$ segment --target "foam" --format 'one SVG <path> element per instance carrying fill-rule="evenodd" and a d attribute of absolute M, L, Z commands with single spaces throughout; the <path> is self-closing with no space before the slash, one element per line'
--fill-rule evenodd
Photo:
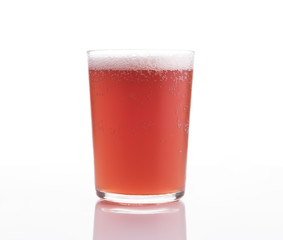
<path fill-rule="evenodd" d="M 88 64 L 90 70 L 153 70 L 193 70 L 193 62 L 194 52 L 190 51 L 172 50 L 95 50 L 93 51 L 88 51 Z"/>

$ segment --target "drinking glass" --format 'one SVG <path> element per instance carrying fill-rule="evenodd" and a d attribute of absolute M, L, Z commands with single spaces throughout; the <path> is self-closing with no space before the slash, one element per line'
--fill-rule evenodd
<path fill-rule="evenodd" d="M 94 50 L 88 52 L 88 59 L 90 92 L 92 123 L 96 189 L 98 197 L 111 201 L 125 203 L 157 203 L 174 201 L 184 195 L 190 110 L 194 52 L 183 50 Z"/>

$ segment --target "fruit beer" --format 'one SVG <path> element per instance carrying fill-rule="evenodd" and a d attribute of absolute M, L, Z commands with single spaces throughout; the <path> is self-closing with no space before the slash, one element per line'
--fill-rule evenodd
<path fill-rule="evenodd" d="M 89 75 L 92 121 L 94 154 L 95 162 L 95 175 L 96 189 L 100 192 L 128 195 L 156 195 L 183 192 L 185 187 L 186 164 L 188 140 L 190 107 L 193 69 L 179 61 L 171 66 L 166 59 L 155 57 L 151 59 L 140 59 L 133 61 L 124 57 L 114 58 L 113 62 L 101 58 L 92 62 L 89 55 Z"/>

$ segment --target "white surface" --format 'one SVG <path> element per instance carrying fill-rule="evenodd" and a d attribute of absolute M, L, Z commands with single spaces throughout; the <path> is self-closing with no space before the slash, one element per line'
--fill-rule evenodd
<path fill-rule="evenodd" d="M 240 0 L 231 2 L 222 0 L 131 1 L 127 0 L 116 1 L 112 0 L 100 1 L 87 0 L 77 1 L 54 0 L 46 1 L 4 1 L 0 3 L 0 218 L 0 239 L 93 239 L 94 212 L 96 199 L 94 191 L 89 95 L 86 51 L 90 49 L 144 49 L 155 48 L 190 49 L 196 51 L 190 132 L 187 191 L 184 199 L 186 214 L 186 237 L 191 240 L 210 239 L 267 239 L 278 240 L 283 238 L 283 154 L 282 149 L 283 123 L 282 105 L 283 75 L 282 66 L 283 46 L 282 25 L 283 19 L 281 1 L 277 0 L 264 1 Z"/>

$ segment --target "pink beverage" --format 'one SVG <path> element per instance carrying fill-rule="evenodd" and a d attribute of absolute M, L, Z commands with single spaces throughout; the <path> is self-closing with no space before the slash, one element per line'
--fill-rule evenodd
<path fill-rule="evenodd" d="M 89 56 L 89 74 L 93 130 L 93 139 L 95 162 L 96 187 L 98 195 L 105 198 L 105 193 L 112 194 L 111 196 L 123 195 L 129 198 L 136 196 L 159 196 L 171 194 L 176 198 L 183 195 L 185 184 L 187 150 L 192 80 L 193 71 L 192 66 L 192 55 L 182 54 L 178 52 L 171 55 L 167 53 L 163 55 L 143 55 L 134 57 L 127 52 L 112 58 L 94 55 L 90 51 Z"/>

